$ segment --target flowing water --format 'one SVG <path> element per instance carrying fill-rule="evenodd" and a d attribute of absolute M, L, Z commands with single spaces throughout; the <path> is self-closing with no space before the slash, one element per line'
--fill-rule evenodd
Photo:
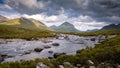
<path fill-rule="evenodd" d="M 63 34 L 63 36 L 59 36 L 56 40 L 56 38 L 52 38 L 48 40 L 52 42 L 48 42 L 46 43 L 44 42 L 39 40 L 35 41 L 36 40 L 32 41 L 17 41 L 9 42 L 4 44 L 0 44 L 0 55 L 6 55 L 8 56 L 4 58 L 4 62 L 12 61 L 27 60 L 31 60 L 37 58 L 44 58 L 53 57 L 53 54 L 56 53 L 66 53 L 68 55 L 75 55 L 77 50 L 79 50 L 83 49 L 87 47 L 94 47 L 96 43 L 97 44 L 99 42 L 98 37 L 94 36 L 81 37 L 73 35 L 68 35 L 69 39 L 65 39 L 64 36 Z M 44 49 L 40 52 L 35 52 L 34 49 L 36 48 L 40 48 Z M 53 46 L 52 43 L 59 43 L 59 46 Z M 46 46 L 50 46 L 52 48 L 43 48 Z M 90 40 L 93 38 L 95 38 L 95 40 Z M 49 53 L 49 51 L 51 51 L 54 53 Z"/>

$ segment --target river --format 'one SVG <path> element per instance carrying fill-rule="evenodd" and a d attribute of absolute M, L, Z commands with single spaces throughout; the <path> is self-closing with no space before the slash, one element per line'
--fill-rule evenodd
<path fill-rule="evenodd" d="M 57 38 L 51 38 L 48 40 L 46 40 L 50 42 L 46 42 L 42 40 L 39 40 L 27 41 L 25 40 L 21 41 L 17 40 L 19 41 L 15 41 L 15 38 L 14 41 L 1 44 L 0 45 L 0 55 L 3 55 L 4 57 L 4 62 L 14 61 L 25 60 L 32 60 L 36 58 L 43 58 L 54 57 L 52 56 L 56 53 L 66 53 L 68 55 L 75 55 L 77 50 L 85 49 L 87 47 L 93 47 L 100 42 L 100 38 L 102 42 L 103 41 L 106 39 L 108 39 L 104 36 L 81 36 L 71 35 L 67 35 L 61 34 L 60 36 L 59 34 Z M 33 50 L 36 48 L 40 48 L 44 49 L 40 52 L 37 52 Z M 54 43 L 58 43 L 59 45 L 60 46 L 55 46 L 51 45 Z M 111 38 L 115 36 L 113 36 L 109 36 L 108 38 Z M 49 46 L 49 48 L 46 48 L 44 47 Z M 53 53 L 49 53 L 50 50 Z M 64 37 L 68 36 L 67 37 L 67 38 Z"/>

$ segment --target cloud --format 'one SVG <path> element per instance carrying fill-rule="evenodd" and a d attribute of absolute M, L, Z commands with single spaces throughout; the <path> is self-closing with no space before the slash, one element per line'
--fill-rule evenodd
<path fill-rule="evenodd" d="M 67 16 L 72 17 L 74 16 L 75 17 L 82 15 L 86 15 L 91 17 L 97 21 L 100 22 L 115 23 L 119 23 L 120 21 L 117 19 L 112 19 L 114 20 L 110 19 L 114 16 L 115 16 L 120 19 L 120 1 L 118 0 L 4 0 L 4 3 L 8 5 L 14 9 L 15 10 L 23 14 L 32 14 L 30 15 L 35 14 L 44 13 L 48 15 L 59 15 L 61 11 L 62 13 L 63 9 L 66 15 L 67 13 Z"/>

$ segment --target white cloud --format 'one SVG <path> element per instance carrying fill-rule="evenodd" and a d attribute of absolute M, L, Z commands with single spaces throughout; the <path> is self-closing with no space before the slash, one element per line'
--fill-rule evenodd
<path fill-rule="evenodd" d="M 47 16 L 46 14 L 42 13 L 41 14 L 29 15 L 25 14 L 21 16 L 28 18 L 33 18 L 40 21 L 49 26 L 53 25 L 57 25 L 57 26 L 61 24 L 66 20 L 68 19 L 67 15 L 63 14 L 63 13 L 59 15 L 57 15 Z"/>

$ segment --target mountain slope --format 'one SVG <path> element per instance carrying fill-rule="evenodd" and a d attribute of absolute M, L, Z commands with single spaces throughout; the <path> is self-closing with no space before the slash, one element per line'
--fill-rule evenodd
<path fill-rule="evenodd" d="M 100 30 L 120 30 L 120 24 L 116 25 L 115 24 L 111 24 L 106 26 L 105 26 Z"/>
<path fill-rule="evenodd" d="M 58 26 L 53 25 L 49 27 L 52 29 L 56 29 L 57 27 Z"/>
<path fill-rule="evenodd" d="M 80 30 L 78 30 L 74 27 L 75 26 L 67 22 L 64 22 L 64 23 L 57 27 L 56 26 L 52 27 L 54 26 L 51 26 L 53 30 L 54 29 L 55 31 L 62 32 L 78 32 Z"/>
<path fill-rule="evenodd" d="M 32 29 L 45 30 L 51 30 L 51 29 L 47 27 L 47 26 L 40 22 L 34 19 L 22 18 L 24 17 L 20 18 L 10 20 L 0 23 L 0 25 L 7 25 L 17 27 L 27 28 Z"/>
<path fill-rule="evenodd" d="M 23 38 L 28 39 L 42 37 L 50 37 L 55 35 L 56 34 L 52 33 L 52 30 L 42 23 L 38 21 L 33 19 L 21 18 L 16 18 L 18 19 L 14 19 L 3 22 L 0 23 L 0 38 Z"/>
<path fill-rule="evenodd" d="M 2 22 L 8 20 L 7 18 L 1 15 L 0 16 L 0 22 Z"/>

